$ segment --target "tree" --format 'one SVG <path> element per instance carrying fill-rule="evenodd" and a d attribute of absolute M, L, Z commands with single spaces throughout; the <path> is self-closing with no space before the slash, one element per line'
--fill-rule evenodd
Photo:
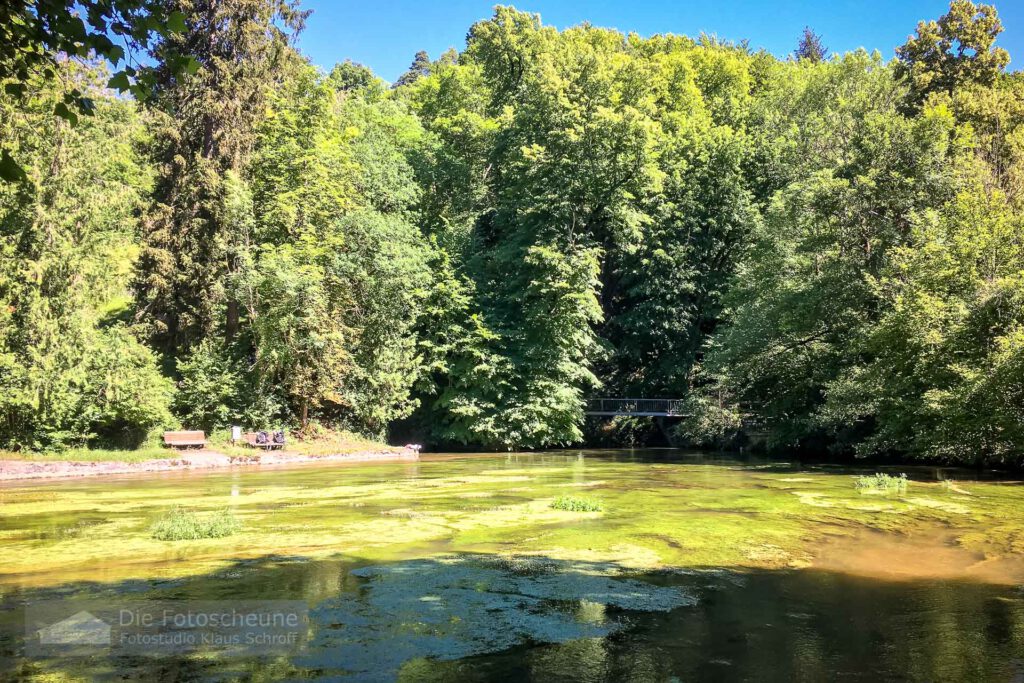
<path fill-rule="evenodd" d="M 64 100 L 58 83 L 43 78 L 32 84 L 35 98 L 0 97 L 0 136 L 19 152 L 29 183 L 0 185 L 0 425 L 0 448 L 58 449 L 74 445 L 138 446 L 152 430 L 173 423 L 168 408 L 172 386 L 159 372 L 154 354 L 138 340 L 129 324 L 131 297 L 129 282 L 136 250 L 134 215 L 151 186 L 152 172 L 136 149 L 144 127 L 133 103 L 116 99 L 104 92 L 105 72 L 99 67 L 61 63 L 60 79 L 72 83 L 95 103 L 95 114 L 74 127 L 52 115 L 54 104 Z"/>
<path fill-rule="evenodd" d="M 420 78 L 429 74 L 431 63 L 428 53 L 421 50 L 416 53 L 412 62 L 408 70 L 395 81 L 394 87 L 400 87 L 412 84 Z"/>
<path fill-rule="evenodd" d="M 412 410 L 411 390 L 421 371 L 414 328 L 429 279 L 424 265 L 431 252 L 410 220 L 419 195 L 409 159 L 423 133 L 418 121 L 401 102 L 389 97 L 372 73 L 354 81 L 339 77 L 352 70 L 337 71 L 326 77 L 307 64 L 293 71 L 269 101 L 270 114 L 257 129 L 255 152 L 248 170 L 252 193 L 252 243 L 229 285 L 245 310 L 244 320 L 251 328 L 255 373 L 268 394 L 272 386 L 285 389 L 291 413 L 304 425 L 316 420 L 381 435 L 392 421 Z"/>
<path fill-rule="evenodd" d="M 1009 53 L 994 44 L 1003 27 L 994 6 L 974 3 L 969 0 L 952 0 L 948 13 L 936 21 L 923 21 L 918 23 L 916 35 L 908 38 L 907 42 L 896 50 L 898 75 L 906 79 L 910 86 L 909 103 L 918 108 L 931 93 L 940 92 L 952 96 L 959 87 L 971 84 L 992 85 L 1009 62 Z"/>
<path fill-rule="evenodd" d="M 807 60 L 813 63 L 819 63 L 827 59 L 829 51 L 822 43 L 821 36 L 813 32 L 809 27 L 805 27 L 797 48 L 794 53 L 797 60 Z"/>
<path fill-rule="evenodd" d="M 882 274 L 893 252 L 908 244 L 914 215 L 949 200 L 955 190 L 955 156 L 961 148 L 949 142 L 956 123 L 944 108 L 910 120 L 896 111 L 899 89 L 891 70 L 865 70 L 865 65 L 878 63 L 865 55 L 852 55 L 824 64 L 803 85 L 801 95 L 787 90 L 777 94 L 790 102 L 787 119 L 811 118 L 799 130 L 803 147 L 797 147 L 796 174 L 772 198 L 765 210 L 765 224 L 751 234 L 751 243 L 724 300 L 731 319 L 716 337 L 708 364 L 711 376 L 723 379 L 706 390 L 753 408 L 767 423 L 774 443 L 788 447 L 851 446 L 871 432 L 870 423 L 819 420 L 819 411 L 827 410 L 832 382 L 863 364 L 862 340 L 871 332 L 886 306 L 871 283 Z M 849 93 L 845 99 L 833 96 L 836 91 Z"/>
<path fill-rule="evenodd" d="M 301 27 L 305 16 L 285 0 L 183 0 L 176 6 L 186 13 L 187 30 L 156 43 L 151 54 L 164 65 L 168 55 L 188 48 L 201 66 L 195 74 L 181 79 L 170 67 L 157 68 L 152 106 L 163 115 L 155 146 L 160 169 L 152 201 L 143 224 L 144 244 L 138 268 L 139 320 L 148 326 L 155 346 L 167 355 L 184 352 L 220 325 L 228 338 L 238 330 L 238 303 L 225 295 L 225 279 L 234 266 L 229 256 L 235 238 L 225 205 L 224 173 L 242 171 L 255 141 L 255 127 L 265 111 L 267 95 L 286 61 L 294 57 L 287 42 Z"/>
<path fill-rule="evenodd" d="M 857 445 L 861 454 L 897 452 L 965 463 L 1006 463 L 1015 459 L 1024 441 L 1024 421 L 1020 402 L 1024 392 L 1022 333 L 1024 326 L 1024 287 L 1020 268 L 1024 238 L 1024 221 L 1010 209 L 1002 192 L 983 186 L 976 170 L 965 177 L 966 185 L 949 203 L 916 217 L 911 240 L 895 252 L 878 285 L 888 304 L 885 314 L 864 340 L 861 352 L 870 361 L 847 372 L 829 388 L 830 402 L 823 417 L 836 424 L 869 421 L 876 426 L 869 438 Z"/>

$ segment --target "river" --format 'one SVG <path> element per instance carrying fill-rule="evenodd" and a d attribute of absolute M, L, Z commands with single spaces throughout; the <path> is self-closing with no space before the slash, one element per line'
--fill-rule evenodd
<path fill-rule="evenodd" d="M 732 459 L 673 451 L 563 451 L 522 454 L 425 454 L 418 462 L 315 465 L 17 484 L 0 488 L 0 673 L 14 679 L 523 681 L 825 680 L 1024 681 L 1024 487 L 1018 481 L 976 479 L 970 472 L 932 468 L 895 468 L 911 477 L 905 493 L 857 489 L 858 470 L 837 466 Z M 115 605 L 245 605 L 255 601 L 288 601 L 302 613 L 297 639 L 270 649 L 214 643 L 173 651 L 126 651 L 94 645 L 81 651 L 34 647 L 42 605 L 91 616 Z M 187 541 L 158 541 L 150 531 L 155 520 L 177 505 L 208 515 L 227 508 L 242 524 L 230 537 Z M 551 501 L 565 496 L 597 504 L 599 511 L 575 512 L 552 508 Z"/>

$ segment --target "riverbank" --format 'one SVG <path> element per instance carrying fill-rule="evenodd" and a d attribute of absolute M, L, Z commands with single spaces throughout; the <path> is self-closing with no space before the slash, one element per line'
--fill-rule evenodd
<path fill-rule="evenodd" d="M 47 460 L 44 455 L 37 459 L 0 459 L 0 481 L 10 481 L 40 479 L 60 479 L 141 473 L 288 465 L 331 462 L 413 460 L 419 459 L 416 449 L 382 446 L 359 450 L 302 452 L 290 450 L 262 452 L 234 447 L 222 449 L 207 448 L 195 450 L 167 451 L 167 456 L 140 460 L 129 458 L 122 460 Z"/>

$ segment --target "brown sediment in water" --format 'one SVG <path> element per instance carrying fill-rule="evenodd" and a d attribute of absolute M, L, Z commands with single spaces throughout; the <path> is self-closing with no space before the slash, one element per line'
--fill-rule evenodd
<path fill-rule="evenodd" d="M 906 581 L 963 579 L 999 585 L 1024 585 L 1024 557 L 1017 555 L 1004 556 L 996 555 L 990 556 L 961 547 L 954 533 L 933 530 L 904 534 L 865 530 L 855 534 L 835 537 L 824 542 L 814 555 L 811 567 L 884 581 Z"/>
<path fill-rule="evenodd" d="M 172 457 L 136 462 L 92 461 L 0 460 L 0 481 L 91 477 L 132 474 L 247 467 L 290 466 L 311 463 L 410 460 L 415 460 L 419 458 L 417 451 L 407 448 L 395 448 L 345 453 L 312 455 L 286 451 L 274 451 L 246 456 L 233 456 L 209 449 L 179 452 Z"/>

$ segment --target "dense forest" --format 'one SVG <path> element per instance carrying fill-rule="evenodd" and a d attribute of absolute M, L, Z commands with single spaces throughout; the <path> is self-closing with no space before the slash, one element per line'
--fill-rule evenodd
<path fill-rule="evenodd" d="M 0 105 L 0 131 L 7 179 L 0 189 L 0 448 L 51 451 L 74 445 L 136 445 L 172 424 L 211 430 L 233 424 L 344 428 L 378 436 L 397 429 L 439 445 L 508 449 L 569 445 L 588 439 L 641 444 L 657 431 L 638 417 L 588 426 L 583 405 L 588 396 L 685 397 L 692 417 L 668 426 L 673 443 L 705 447 L 741 445 L 744 423 L 757 422 L 772 449 L 998 464 L 1024 460 L 1024 75 L 1007 71 L 1010 56 L 994 43 L 1002 28 L 994 8 L 956 0 L 938 21 L 923 21 L 892 59 L 862 51 L 832 56 L 809 29 L 787 59 L 709 36 L 641 36 L 583 25 L 558 32 L 534 15 L 505 6 L 469 28 L 464 50 L 432 58 L 422 51 L 393 85 L 348 60 L 326 72 L 311 65 L 294 47 L 307 15 L 286 0 L 173 0 L 172 27 L 143 44 L 150 68 L 131 87 L 110 49 L 54 56 L 55 68 L 7 73 Z"/>

